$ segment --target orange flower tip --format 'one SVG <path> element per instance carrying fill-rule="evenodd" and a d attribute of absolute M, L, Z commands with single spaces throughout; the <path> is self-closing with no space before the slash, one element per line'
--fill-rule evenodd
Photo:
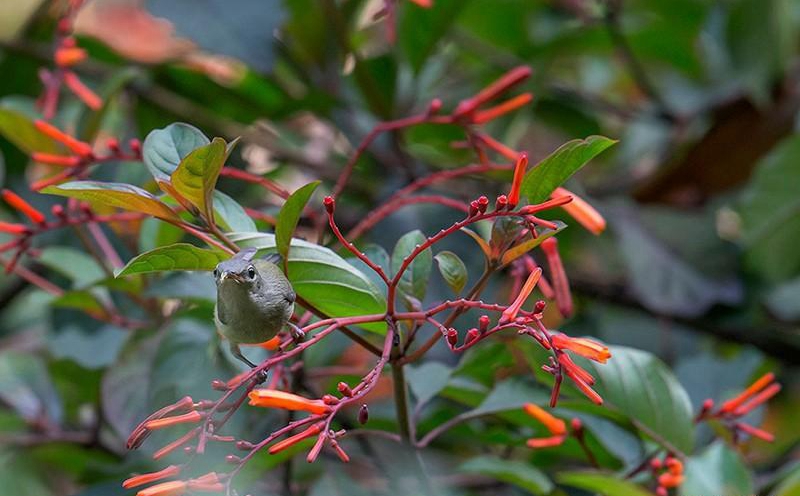
<path fill-rule="evenodd" d="M 303 431 L 279 442 L 270 447 L 268 451 L 271 454 L 275 454 L 288 448 L 298 443 L 303 440 L 318 434 L 322 431 L 323 423 L 317 423 Z"/>
<path fill-rule="evenodd" d="M 670 473 L 663 473 L 658 478 L 658 482 L 660 486 L 668 489 L 678 487 L 683 483 L 684 479 L 684 475 L 674 475 Z"/>
<path fill-rule="evenodd" d="M 475 112 L 472 118 L 472 122 L 475 124 L 483 124 L 498 118 L 515 110 L 529 103 L 533 97 L 531 93 L 524 93 L 495 106 L 485 110 Z"/>
<path fill-rule="evenodd" d="M 606 221 L 600 213 L 587 202 L 577 195 L 563 188 L 558 188 L 550 195 L 553 199 L 565 197 L 570 197 L 571 201 L 563 205 L 562 208 L 587 230 L 595 235 L 601 234 L 606 228 Z"/>
<path fill-rule="evenodd" d="M 87 58 L 87 53 L 84 49 L 72 46 L 64 46 L 57 49 L 54 55 L 55 64 L 61 67 L 68 67 L 81 62 Z"/>
<path fill-rule="evenodd" d="M 144 428 L 148 430 L 156 430 L 169 427 L 175 425 L 187 423 L 195 423 L 203 420 L 204 416 L 201 412 L 193 411 L 186 414 L 163 418 L 151 420 L 144 424 Z"/>
<path fill-rule="evenodd" d="M 185 493 L 188 489 L 188 485 L 186 481 L 171 481 L 158 484 L 141 490 L 137 492 L 137 496 L 179 496 Z"/>
<path fill-rule="evenodd" d="M 129 489 L 170 477 L 174 477 L 180 473 L 180 467 L 175 465 L 171 465 L 161 470 L 156 472 L 137 475 L 129 478 L 123 482 L 122 487 L 125 489 Z"/>
<path fill-rule="evenodd" d="M 0 232 L 18 235 L 30 233 L 30 229 L 25 225 L 21 224 L 17 224 L 0 221 Z"/>
<path fill-rule="evenodd" d="M 75 167 L 81 163 L 81 158 L 77 156 L 68 156 L 51 154 L 38 152 L 31 153 L 31 159 L 36 162 L 48 165 L 53 165 L 67 167 Z"/>
<path fill-rule="evenodd" d="M 523 407 L 525 413 L 539 421 L 554 435 L 558 436 L 566 434 L 566 425 L 564 421 L 555 417 L 551 414 L 540 407 L 532 403 L 526 403 Z"/>
<path fill-rule="evenodd" d="M 330 407 L 320 400 L 314 400 L 290 393 L 271 389 L 258 389 L 251 391 L 248 395 L 250 400 L 249 405 L 254 406 L 273 408 L 278 408 L 288 410 L 300 410 L 315 414 L 320 414 L 328 412 Z"/>
<path fill-rule="evenodd" d="M 763 404 L 777 394 L 781 390 L 782 386 L 777 383 L 773 383 L 757 394 L 749 399 L 733 411 L 734 416 L 741 416 L 745 415 L 757 407 Z"/>
<path fill-rule="evenodd" d="M 18 195 L 12 191 L 5 188 L 2 192 L 2 197 L 7 204 L 30 219 L 34 224 L 41 224 L 45 222 L 45 215 L 39 211 Z"/>
<path fill-rule="evenodd" d="M 35 127 L 42 133 L 54 140 L 63 144 L 73 152 L 78 155 L 85 157 L 92 155 L 92 148 L 88 143 L 75 139 L 44 120 L 38 119 L 34 121 Z"/>
<path fill-rule="evenodd" d="M 773 434 L 761 429 L 742 423 L 736 423 L 735 428 L 752 436 L 763 440 L 767 442 L 773 442 L 775 438 Z"/>
<path fill-rule="evenodd" d="M 533 438 L 527 440 L 526 444 L 529 448 L 536 449 L 552 447 L 558 446 L 562 444 L 565 440 L 565 436 L 561 435 L 562 436 L 555 436 L 544 438 Z"/>
<path fill-rule="evenodd" d="M 91 109 L 96 111 L 102 108 L 103 102 L 101 98 L 81 81 L 73 72 L 67 72 L 64 76 L 64 84 L 82 101 Z"/>
<path fill-rule="evenodd" d="M 409 0 L 413 3 L 420 7 L 425 8 L 431 8 L 433 4 L 433 0 Z"/>
<path fill-rule="evenodd" d="M 574 352 L 588 359 L 596 361 L 600 363 L 606 363 L 611 356 L 610 350 L 605 346 L 592 340 L 583 338 L 574 338 L 561 334 L 554 334 L 551 338 L 554 346 L 559 349 L 566 349 Z"/>
<path fill-rule="evenodd" d="M 749 386 L 740 394 L 723 403 L 720 409 L 720 413 L 726 413 L 734 410 L 737 408 L 747 400 L 768 386 L 775 378 L 774 373 L 769 372 L 762 376 Z"/>

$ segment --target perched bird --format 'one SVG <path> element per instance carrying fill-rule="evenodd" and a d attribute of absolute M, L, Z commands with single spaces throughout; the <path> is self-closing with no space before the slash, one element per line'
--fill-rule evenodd
<path fill-rule="evenodd" d="M 217 289 L 217 299 L 214 312 L 216 325 L 220 333 L 228 340 L 232 354 L 252 368 L 254 364 L 242 355 L 239 344 L 258 344 L 273 338 L 284 326 L 288 325 L 295 339 L 302 339 L 303 331 L 289 321 L 293 312 L 296 295 L 290 283 L 281 270 L 273 261 L 279 261 L 274 258 L 252 260 L 257 250 L 252 247 L 240 251 L 228 260 L 220 262 L 213 271 Z"/>

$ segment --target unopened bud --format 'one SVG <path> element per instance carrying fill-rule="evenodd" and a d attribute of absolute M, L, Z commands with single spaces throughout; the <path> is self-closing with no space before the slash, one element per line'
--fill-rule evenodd
<path fill-rule="evenodd" d="M 65 216 L 65 211 L 63 206 L 59 204 L 58 204 L 51 206 L 51 211 L 53 215 L 59 218 L 64 218 Z"/>
<path fill-rule="evenodd" d="M 323 204 L 328 214 L 333 214 L 335 209 L 335 199 L 331 196 L 326 196 L 323 200 Z"/>
<path fill-rule="evenodd" d="M 112 137 L 107 139 L 106 144 L 109 150 L 116 154 L 119 153 L 120 149 L 119 141 L 116 138 Z"/>
<path fill-rule="evenodd" d="M 450 345 L 451 346 L 455 346 L 458 340 L 458 335 L 457 331 L 453 328 L 449 328 L 447 332 L 447 341 Z"/>
<path fill-rule="evenodd" d="M 478 214 L 479 210 L 479 206 L 477 201 L 473 199 L 470 203 L 468 214 L 469 217 L 472 217 Z"/>
<path fill-rule="evenodd" d="M 477 340 L 479 336 L 479 332 L 477 328 L 472 328 L 467 331 L 465 339 L 465 346 L 467 346 L 471 344 Z"/>
<path fill-rule="evenodd" d="M 583 428 L 582 421 L 578 418 L 572 418 L 570 424 L 572 431 L 577 434 L 582 433 Z"/>
<path fill-rule="evenodd" d="M 135 139 L 130 139 L 128 143 L 129 147 L 131 150 L 135 155 L 140 155 L 142 150 L 142 148 L 140 140 L 133 138 Z"/>
<path fill-rule="evenodd" d="M 656 495 L 659 496 L 668 496 L 668 491 L 666 487 L 662 486 L 658 486 L 656 490 Z"/>
<path fill-rule="evenodd" d="M 653 458 L 650 462 L 650 466 L 652 470 L 657 470 L 661 469 L 663 465 L 661 460 L 657 458 Z"/>
<path fill-rule="evenodd" d="M 352 397 L 353 393 L 349 385 L 343 382 L 339 382 L 337 386 L 338 391 L 343 395 L 348 397 Z"/>
<path fill-rule="evenodd" d="M 504 210 L 508 205 L 508 200 L 506 195 L 499 195 L 496 200 L 495 209 L 499 211 Z"/>
<path fill-rule="evenodd" d="M 366 404 L 362 404 L 359 410 L 358 415 L 358 422 L 363 425 L 366 424 L 369 418 L 369 413 L 368 408 Z"/>
<path fill-rule="evenodd" d="M 324 394 L 321 399 L 327 405 L 335 405 L 340 402 L 338 398 L 334 396 L 329 394 Z"/>
<path fill-rule="evenodd" d="M 195 452 L 195 447 L 193 446 L 185 446 L 183 449 L 184 454 L 188 456 L 190 456 L 194 454 Z"/>
<path fill-rule="evenodd" d="M 485 196 L 480 196 L 477 200 L 478 210 L 481 212 L 479 213 L 483 213 L 487 210 L 489 202 L 487 197 Z"/>
<path fill-rule="evenodd" d="M 544 310 L 546 306 L 546 302 L 543 300 L 539 300 L 535 303 L 534 308 L 534 313 L 537 314 L 541 314 Z"/>
<path fill-rule="evenodd" d="M 236 448 L 242 451 L 248 451 L 253 449 L 255 445 L 247 441 L 241 440 L 236 442 Z"/>
<path fill-rule="evenodd" d="M 442 107 L 442 101 L 438 98 L 434 98 L 430 103 L 428 109 L 428 115 L 434 115 L 438 113 L 441 109 Z"/>
<path fill-rule="evenodd" d="M 241 462 L 241 458 L 235 455 L 230 454 L 225 457 L 225 458 L 226 463 L 233 464 L 237 464 Z"/>
<path fill-rule="evenodd" d="M 228 386 L 225 382 L 218 379 L 214 379 L 213 381 L 212 379 L 211 385 L 212 389 L 219 391 L 226 391 L 228 390 Z"/>
<path fill-rule="evenodd" d="M 483 333 L 487 331 L 490 324 L 490 318 L 486 315 L 482 315 L 479 319 L 479 328 L 478 328 L 480 333 Z"/>

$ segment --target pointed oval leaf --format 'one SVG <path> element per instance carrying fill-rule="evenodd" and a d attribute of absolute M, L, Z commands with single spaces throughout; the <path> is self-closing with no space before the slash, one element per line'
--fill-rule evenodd
<path fill-rule="evenodd" d="M 211 214 L 212 195 L 220 172 L 227 158 L 230 149 L 222 138 L 214 138 L 210 144 L 202 146 L 193 150 L 181 160 L 178 166 L 171 175 L 171 182 L 176 191 L 205 214 Z"/>
<path fill-rule="evenodd" d="M 551 193 L 565 182 L 571 175 L 604 150 L 616 143 L 616 141 L 603 136 L 594 135 L 586 138 L 569 141 L 560 147 L 525 174 L 521 188 L 521 192 L 527 197 L 529 204 L 540 203 L 548 199 Z"/>
<path fill-rule="evenodd" d="M 279 254 L 286 259 L 288 255 L 291 240 L 300 217 L 306 204 L 315 190 L 319 185 L 321 181 L 314 181 L 303 186 L 295 191 L 287 198 L 278 215 L 275 230 L 275 238 Z"/>
<path fill-rule="evenodd" d="M 703 494 L 726 496 L 733 496 L 754 494 L 752 474 L 738 453 L 729 448 L 725 443 L 719 441 L 714 443 L 706 449 L 701 454 L 690 457 L 685 463 L 685 479 L 679 490 L 680 496 L 689 496 Z"/>
<path fill-rule="evenodd" d="M 550 494 L 554 487 L 553 483 L 544 473 L 528 463 L 522 461 L 505 459 L 487 455 L 470 459 L 459 467 L 459 472 L 482 474 L 503 482 L 515 485 L 534 495 L 541 495 Z"/>
<path fill-rule="evenodd" d="M 143 161 L 153 176 L 158 181 L 167 181 L 178 166 L 183 158 L 196 149 L 210 143 L 209 139 L 198 129 L 188 124 L 178 122 L 169 125 L 164 128 L 151 131 L 146 138 L 142 146 Z"/>
<path fill-rule="evenodd" d="M 556 481 L 561 484 L 586 490 L 591 493 L 596 493 L 608 496 L 653 496 L 650 492 L 632 482 L 622 479 L 617 475 L 596 471 L 573 471 L 571 472 L 561 472 L 556 477 Z"/>
<path fill-rule="evenodd" d="M 483 238 L 476 232 L 468 228 L 462 227 L 459 231 L 463 232 L 469 236 L 476 242 L 486 258 L 489 259 L 491 254 L 491 249 L 489 245 L 484 238 Z"/>
<path fill-rule="evenodd" d="M 104 205 L 147 214 L 166 220 L 180 220 L 177 214 L 168 206 L 147 191 L 130 184 L 93 181 L 73 181 L 45 188 L 40 192 L 85 200 L 94 204 Z"/>
<path fill-rule="evenodd" d="M 199 270 L 212 270 L 219 262 L 229 257 L 224 253 L 201 248 L 187 243 L 178 243 L 166 246 L 159 247 L 139 255 L 130 260 L 116 275 L 118 277 L 126 275 L 149 272 L 154 272 L 184 270 L 190 271 Z"/>
<path fill-rule="evenodd" d="M 460 294 L 464 287 L 467 281 L 467 269 L 463 261 L 454 253 L 450 251 L 442 251 L 434 257 L 437 262 L 440 273 L 448 285 L 456 295 Z"/>
<path fill-rule="evenodd" d="M 402 293 L 411 296 L 420 301 L 424 300 L 432 266 L 432 250 L 428 248 L 420 253 L 411 263 L 402 275 L 398 285 L 398 290 Z M 391 261 L 393 274 L 397 273 L 401 266 L 404 259 L 419 245 L 423 244 L 426 240 L 425 234 L 418 230 L 414 230 L 404 235 L 397 241 L 392 254 Z"/>
<path fill-rule="evenodd" d="M 694 430 L 692 407 L 688 394 L 668 367 L 654 355 L 644 351 L 626 347 L 611 347 L 612 358 L 605 364 L 590 364 L 597 379 L 596 391 L 604 398 L 606 405 L 629 417 L 638 428 L 658 441 L 655 436 L 668 443 L 678 451 L 690 452 L 693 446 Z"/>
<path fill-rule="evenodd" d="M 386 309 L 386 301 L 382 294 L 367 276 L 351 265 L 330 249 L 293 238 L 288 258 L 288 277 L 298 295 L 327 315 L 336 317 L 384 313 Z M 275 236 L 271 234 L 254 232 L 252 233 L 232 233 L 228 237 L 242 247 L 255 247 L 261 250 L 277 250 Z M 385 332 L 386 324 L 378 323 L 361 325 L 364 329 L 381 333 Z"/>
<path fill-rule="evenodd" d="M 226 230 L 232 232 L 252 232 L 257 231 L 255 223 L 242 206 L 235 200 L 229 196 L 217 190 L 213 191 L 213 207 L 215 215 L 215 221 L 219 224 Z"/>
<path fill-rule="evenodd" d="M 546 229 L 538 233 L 537 238 L 532 238 L 509 249 L 502 255 L 501 260 L 502 265 L 506 265 L 516 259 L 529 252 L 541 244 L 545 240 L 562 231 L 567 225 L 560 221 L 554 221 L 558 226 L 556 230 L 550 229 Z"/>

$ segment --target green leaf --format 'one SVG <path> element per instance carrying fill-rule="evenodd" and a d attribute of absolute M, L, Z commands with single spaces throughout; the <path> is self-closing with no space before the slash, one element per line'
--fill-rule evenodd
<path fill-rule="evenodd" d="M 213 191 L 213 206 L 215 214 L 215 221 L 220 224 L 229 232 L 252 232 L 257 231 L 255 223 L 249 216 L 241 205 L 229 196 L 217 190 Z"/>
<path fill-rule="evenodd" d="M 419 72 L 427 59 L 433 52 L 440 39 L 444 36 L 463 10 L 468 2 L 464 0 L 438 0 L 434 8 L 425 9 L 409 3 L 402 7 L 400 20 L 398 24 L 398 41 L 401 48 L 410 62 L 415 72 Z"/>
<path fill-rule="evenodd" d="M 418 366 L 407 366 L 405 373 L 410 389 L 416 398 L 419 405 L 425 404 L 438 394 L 447 384 L 450 378 L 451 368 L 440 362 L 427 362 Z"/>
<path fill-rule="evenodd" d="M 442 251 L 434 257 L 437 262 L 440 273 L 453 292 L 457 295 L 461 293 L 467 281 L 467 269 L 463 261 L 454 253 L 450 251 Z"/>
<path fill-rule="evenodd" d="M 51 421 L 56 423 L 60 422 L 63 412 L 61 400 L 53 385 L 45 363 L 41 358 L 34 355 L 8 351 L 0 354 L 0 399 L 6 404 L 10 406 L 22 417 L 30 421 L 37 420 L 44 412 Z"/>
<path fill-rule="evenodd" d="M 517 486 L 532 494 L 538 495 L 549 494 L 553 489 L 553 483 L 543 472 L 537 469 L 530 464 L 521 461 L 504 459 L 491 456 L 480 456 L 469 460 L 457 469 L 462 473 L 477 473 L 492 477 L 497 480 Z"/>
<path fill-rule="evenodd" d="M 530 402 L 532 403 L 543 404 L 549 400 L 549 393 L 540 388 L 535 388 L 518 378 L 511 378 L 497 384 L 492 390 L 484 399 L 478 407 L 469 412 L 470 417 L 486 415 L 505 411 L 521 409 L 524 404 Z"/>
<path fill-rule="evenodd" d="M 749 266 L 771 282 L 782 281 L 800 274 L 800 250 L 796 250 L 800 240 L 800 199 L 795 182 L 786 178 L 800 177 L 800 136 L 793 136 L 784 140 L 759 162 L 751 179 L 740 199 L 738 211 L 741 217 L 742 243 L 747 251 L 746 259 Z"/>
<path fill-rule="evenodd" d="M 230 152 L 231 147 L 226 145 L 225 140 L 215 137 L 211 143 L 195 149 L 183 158 L 171 176 L 171 182 L 174 189 L 208 217 L 212 211 L 212 195 L 220 172 Z"/>
<path fill-rule="evenodd" d="M 45 188 L 40 192 L 85 200 L 93 204 L 109 206 L 147 214 L 166 220 L 179 220 L 177 214 L 165 204 L 145 190 L 129 184 L 93 181 L 75 181 Z"/>
<path fill-rule="evenodd" d="M 529 252 L 541 244 L 545 240 L 560 232 L 568 226 L 560 221 L 555 221 L 557 228 L 555 230 L 547 228 L 539 232 L 537 237 L 529 239 L 509 249 L 502 255 L 501 260 L 502 265 L 506 265 Z"/>
<path fill-rule="evenodd" d="M 586 490 L 591 493 L 596 493 L 608 496 L 653 496 L 650 492 L 632 482 L 622 479 L 617 475 L 593 471 L 573 471 L 571 472 L 561 472 L 556 477 L 556 481 L 561 484 Z"/>
<path fill-rule="evenodd" d="M 694 429 L 692 407 L 688 394 L 669 369 L 661 360 L 648 352 L 626 347 L 616 346 L 611 348 L 612 358 L 605 364 L 590 363 L 594 374 L 597 379 L 596 390 L 604 399 L 606 406 L 613 408 L 630 418 L 633 423 L 651 437 L 657 436 L 682 452 L 690 452 L 694 442 Z"/>
<path fill-rule="evenodd" d="M 800 278 L 796 278 L 779 286 L 770 291 L 766 298 L 765 302 L 769 310 L 780 319 L 784 321 L 795 321 L 800 320 Z"/>
<path fill-rule="evenodd" d="M 224 253 L 201 248 L 187 243 L 177 243 L 167 246 L 159 247 L 139 255 L 130 260 L 122 269 L 117 272 L 116 277 L 140 273 L 183 270 L 191 271 L 202 270 L 211 270 L 220 262 L 228 258 Z"/>
<path fill-rule="evenodd" d="M 294 289 L 300 297 L 327 315 L 337 317 L 384 313 L 386 309 L 386 300 L 369 278 L 328 248 L 293 238 L 288 259 L 288 277 Z M 255 247 L 259 249 L 276 251 L 275 235 L 263 233 L 233 233 L 228 237 L 242 247 Z M 386 327 L 385 323 L 377 323 L 360 325 L 365 329 L 375 332 L 384 333 Z"/>
<path fill-rule="evenodd" d="M 127 331 L 112 325 L 107 325 L 91 330 L 75 324 L 71 324 L 50 334 L 47 340 L 48 349 L 54 358 L 72 360 L 85 369 L 97 369 L 105 367 L 114 363 L 125 342 L 131 334 Z"/>
<path fill-rule="evenodd" d="M 43 249 L 38 259 L 39 261 L 52 270 L 68 278 L 72 281 L 74 289 L 80 289 L 88 287 L 108 277 L 96 260 L 84 252 L 73 248 L 62 246 L 51 246 Z"/>
<path fill-rule="evenodd" d="M 404 272 L 398 284 L 398 290 L 403 294 L 411 296 L 420 301 L 424 300 L 431 271 L 433 258 L 431 249 L 427 248 L 414 259 Z M 404 259 L 418 246 L 427 241 L 425 236 L 420 230 L 414 230 L 404 235 L 397 241 L 391 257 L 392 273 L 396 275 L 400 268 Z"/>
<path fill-rule="evenodd" d="M 275 230 L 275 236 L 278 252 L 285 260 L 288 256 L 291 240 L 304 208 L 311 196 L 319 185 L 321 181 L 314 181 L 303 186 L 295 191 L 287 198 L 278 215 Z"/>
<path fill-rule="evenodd" d="M 582 140 L 578 139 L 567 142 L 527 172 L 523 179 L 521 193 L 526 196 L 530 204 L 540 203 L 548 199 L 551 193 L 565 182 L 571 175 L 604 150 L 616 143 L 616 141 L 602 136 L 593 135 Z"/>
<path fill-rule="evenodd" d="M 188 124 L 178 122 L 169 125 L 164 128 L 151 131 L 146 138 L 142 146 L 143 161 L 153 176 L 158 181 L 167 181 L 179 165 L 182 159 L 198 148 L 210 144 L 208 138 L 198 129 Z"/>
<path fill-rule="evenodd" d="M 32 112 L 27 109 L 27 102 L 19 99 L 6 97 L 0 100 L 0 133 L 10 142 L 26 153 L 41 152 L 55 154 L 66 154 L 65 148 L 48 136 L 44 134 L 35 127 Z"/>
<path fill-rule="evenodd" d="M 701 454 L 693 456 L 685 462 L 685 479 L 679 490 L 681 496 L 707 495 L 730 496 L 736 496 L 754 494 L 752 477 L 750 471 L 743 462 L 739 454 L 727 447 L 725 443 L 718 441 L 711 445 Z"/>

